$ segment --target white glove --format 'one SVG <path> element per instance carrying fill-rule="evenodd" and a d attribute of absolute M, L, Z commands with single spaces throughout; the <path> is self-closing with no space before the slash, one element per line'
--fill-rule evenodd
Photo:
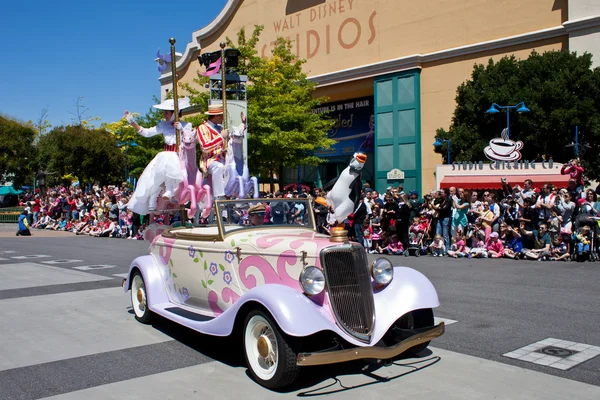
<path fill-rule="evenodd" d="M 174 128 L 181 131 L 182 129 L 182 125 L 178 120 L 176 123 L 175 121 L 173 125 L 174 127 Z"/>
<path fill-rule="evenodd" d="M 225 139 L 227 139 L 229 137 L 229 133 L 230 133 L 228 129 L 223 129 L 221 132 L 221 136 Z"/>
<path fill-rule="evenodd" d="M 135 122 L 133 115 L 127 111 L 125 111 L 124 116 L 124 118 L 129 122 L 127 123 L 133 124 L 131 123 Z"/>

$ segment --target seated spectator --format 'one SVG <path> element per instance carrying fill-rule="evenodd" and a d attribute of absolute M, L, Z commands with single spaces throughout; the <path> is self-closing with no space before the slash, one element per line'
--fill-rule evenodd
<path fill-rule="evenodd" d="M 591 231 L 589 226 L 583 226 L 577 231 L 575 235 L 576 243 L 576 253 L 578 256 L 579 260 L 583 254 L 590 252 L 591 235 Z"/>
<path fill-rule="evenodd" d="M 477 234 L 472 236 L 472 246 L 468 253 L 468 258 L 487 258 L 487 248 L 484 241 L 479 237 L 481 236 Z"/>
<path fill-rule="evenodd" d="M 402 255 L 404 251 L 404 250 L 403 246 L 399 239 L 398 235 L 394 234 L 395 235 L 392 235 L 389 242 L 380 252 L 384 254 L 398 255 Z"/>
<path fill-rule="evenodd" d="M 441 257 L 446 253 L 446 249 L 443 237 L 440 234 L 436 234 L 432 243 L 430 247 L 434 257 Z"/>
<path fill-rule="evenodd" d="M 420 243 L 423 235 L 425 231 L 425 226 L 419 217 L 414 217 L 411 225 L 409 228 L 409 242 L 412 246 Z"/>
<path fill-rule="evenodd" d="M 502 223 L 501 228 L 500 239 L 502 240 L 504 247 L 504 255 L 505 257 L 517 260 L 520 259 L 520 255 L 523 248 L 522 244 L 522 240 L 519 228 L 514 228 L 506 223 Z M 521 223 L 521 226 L 524 226 L 524 223 Z"/>
<path fill-rule="evenodd" d="M 497 232 L 492 232 L 486 244 L 488 255 L 491 258 L 501 258 L 504 254 L 504 247 L 502 243 L 503 242 L 499 240 L 499 236 Z"/>
<path fill-rule="evenodd" d="M 466 257 L 468 250 L 466 246 L 466 243 L 460 231 L 458 231 L 455 238 L 452 238 L 453 242 L 451 249 L 447 251 L 448 256 L 456 258 L 462 257 Z"/>
<path fill-rule="evenodd" d="M 28 215 L 28 211 L 25 209 L 21 214 L 19 217 L 18 224 L 18 231 L 16 232 L 16 236 L 31 236 L 31 233 L 29 227 Z"/>
<path fill-rule="evenodd" d="M 562 239 L 561 235 L 556 235 L 553 241 L 553 245 L 551 249 L 551 256 L 548 260 L 555 261 L 566 260 L 570 257 L 570 253 L 568 251 L 568 247 L 566 243 Z"/>
<path fill-rule="evenodd" d="M 550 236 L 547 231 L 547 225 L 543 222 L 539 227 L 537 234 L 533 234 L 534 240 L 534 244 L 535 248 L 530 250 L 525 250 L 525 255 L 527 259 L 538 260 L 547 260 L 551 255 L 550 251 L 551 241 Z"/>

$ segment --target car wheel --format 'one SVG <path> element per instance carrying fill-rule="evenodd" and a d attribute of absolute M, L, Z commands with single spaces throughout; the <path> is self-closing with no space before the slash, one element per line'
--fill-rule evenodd
<path fill-rule="evenodd" d="M 421 255 L 420 250 L 416 250 L 418 251 L 415 251 L 415 255 L 416 257 L 420 257 Z"/>
<path fill-rule="evenodd" d="M 149 324 L 153 318 L 153 313 L 149 310 L 148 306 L 146 289 L 144 280 L 140 272 L 136 271 L 132 276 L 131 291 L 131 301 L 136 320 L 145 324 Z"/>
<path fill-rule="evenodd" d="M 244 329 L 244 351 L 248 367 L 255 380 L 263 386 L 272 389 L 279 389 L 289 385 L 298 377 L 299 369 L 296 363 L 298 353 L 294 351 L 291 338 L 281 331 L 277 325 L 267 313 L 259 310 L 254 310 L 247 316 Z"/>
<path fill-rule="evenodd" d="M 411 335 L 401 331 L 404 330 L 409 330 L 430 327 L 434 326 L 434 317 L 432 309 L 419 309 L 408 313 L 399 318 L 384 337 L 384 343 L 388 346 L 394 345 L 400 341 L 405 339 Z M 415 346 L 407 350 L 405 354 L 414 355 L 426 349 L 430 343 L 430 341 Z M 400 335 L 399 332 L 403 332 Z"/>

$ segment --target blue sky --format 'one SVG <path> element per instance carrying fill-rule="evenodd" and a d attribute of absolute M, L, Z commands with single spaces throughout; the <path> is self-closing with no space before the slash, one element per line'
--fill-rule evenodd
<path fill-rule="evenodd" d="M 104 123 L 121 119 L 124 110 L 145 114 L 153 104 L 152 96 L 160 93 L 158 65 L 154 60 L 158 48 L 164 53 L 170 52 L 169 37 L 176 37 L 176 51 L 183 53 L 194 32 L 210 23 L 224 7 L 228 0 L 195 1 L 181 0 L 176 2 L 149 0 L 123 0 L 81 1 L 63 0 L 51 1 L 31 0 L 26 2 L 12 1 L 3 3 L 0 15 L 0 35 L 4 57 L 0 65 L 0 114 L 23 121 L 38 119 L 42 109 L 48 107 L 48 120 L 55 126 L 70 123 L 75 112 L 75 101 L 79 96 L 83 97 L 82 104 L 89 109 L 87 116 L 99 116 Z"/>

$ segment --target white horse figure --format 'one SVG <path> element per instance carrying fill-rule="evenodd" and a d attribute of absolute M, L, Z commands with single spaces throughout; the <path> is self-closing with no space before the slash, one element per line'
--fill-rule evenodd
<path fill-rule="evenodd" d="M 199 204 L 203 204 L 204 208 L 200 215 L 202 218 L 206 218 L 210 213 L 212 209 L 212 202 L 210 186 L 206 184 L 203 185 L 203 177 L 198 168 L 196 161 L 196 148 L 197 136 L 193 130 L 183 130 L 182 132 L 179 156 L 180 166 L 183 172 L 184 180 L 179 186 L 176 194 L 175 201 L 163 200 L 160 195 L 157 209 L 162 210 L 176 210 L 181 205 L 190 202 L 190 206 L 188 212 L 188 218 L 194 217 Z"/>
<path fill-rule="evenodd" d="M 253 198 L 259 198 L 258 183 L 257 178 L 253 176 L 249 177 L 249 170 L 246 162 L 244 162 L 243 151 L 244 140 L 246 131 L 246 119 L 242 111 L 242 124 L 231 132 L 227 148 L 224 177 L 225 186 L 224 187 L 225 195 L 230 197 L 245 198 L 247 193 L 253 189 Z"/>

